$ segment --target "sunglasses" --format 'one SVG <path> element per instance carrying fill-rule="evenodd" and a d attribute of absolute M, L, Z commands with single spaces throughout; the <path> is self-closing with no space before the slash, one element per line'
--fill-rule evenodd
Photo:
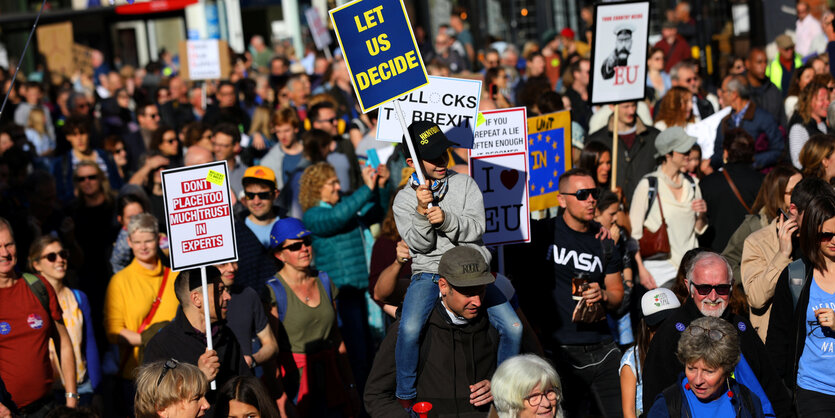
<path fill-rule="evenodd" d="M 716 329 L 711 329 L 700 327 L 701 326 L 690 325 L 687 332 L 692 336 L 696 336 L 707 335 L 711 340 L 715 341 L 719 341 L 727 335 L 723 331 Z"/>
<path fill-rule="evenodd" d="M 97 180 L 98 179 L 98 175 L 90 175 L 86 176 L 75 176 L 75 180 L 80 183 L 80 182 Z"/>
<path fill-rule="evenodd" d="M 599 196 L 599 190 L 595 188 L 588 189 L 580 189 L 573 193 L 568 193 L 566 192 L 561 194 L 575 196 L 577 200 L 582 201 L 587 200 L 590 195 L 593 199 L 597 200 Z"/>
<path fill-rule="evenodd" d="M 273 192 L 245 192 L 245 197 L 250 200 L 254 199 L 256 196 L 261 200 L 271 200 Z"/>
<path fill-rule="evenodd" d="M 170 370 L 174 369 L 178 367 L 179 363 L 180 362 L 175 359 L 171 358 L 164 363 L 163 370 L 159 378 L 158 379 L 156 386 L 158 387 L 161 383 L 163 379 L 168 372 Z"/>
<path fill-rule="evenodd" d="M 292 252 L 300 251 L 304 245 L 305 246 L 310 247 L 312 243 L 312 241 L 310 237 L 306 237 L 300 242 L 298 242 L 281 247 L 280 250 L 288 250 Z"/>
<path fill-rule="evenodd" d="M 731 288 L 730 284 L 713 285 L 703 284 L 694 284 L 690 283 L 696 290 L 699 295 L 704 296 L 709 295 L 714 289 L 718 295 L 725 296 L 730 294 Z"/>
<path fill-rule="evenodd" d="M 821 242 L 828 242 L 832 240 L 835 236 L 835 232 L 820 232 L 819 234 L 818 232 L 818 237 Z"/>
<path fill-rule="evenodd" d="M 334 117 L 333 118 L 327 119 L 321 119 L 316 122 L 323 122 L 333 124 L 337 122 L 338 118 Z"/>
<path fill-rule="evenodd" d="M 120 148 L 112 151 L 113 155 L 114 154 L 126 153 L 126 148 Z"/>
<path fill-rule="evenodd" d="M 60 257 L 64 260 L 68 260 L 68 251 L 66 250 L 62 250 L 58 252 L 52 252 L 44 255 L 39 258 L 42 259 L 46 259 L 50 262 L 56 262 L 57 258 Z"/>
<path fill-rule="evenodd" d="M 164 143 L 169 144 L 177 143 L 178 141 L 179 140 L 175 138 L 173 139 L 168 139 L 163 141 Z"/>

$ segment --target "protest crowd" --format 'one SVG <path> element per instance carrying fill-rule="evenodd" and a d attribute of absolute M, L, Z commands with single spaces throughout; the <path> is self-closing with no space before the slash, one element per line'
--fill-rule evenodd
<path fill-rule="evenodd" d="M 407 121 L 409 135 L 399 143 L 376 140 L 381 108 L 363 113 L 339 47 L 332 56 L 309 47 L 300 55 L 285 42 L 270 46 L 256 35 L 245 54 L 234 54 L 223 80 L 192 81 L 168 60 L 138 68 L 116 65 L 99 52 L 93 56 L 94 71 L 67 78 L 44 70 L 12 79 L 13 68 L 0 71 L 0 85 L 11 94 L 0 116 L 0 417 L 586 417 L 828 417 L 835 409 L 835 143 L 835 30 L 831 11 L 816 20 L 803 0 L 797 2 L 797 31 L 774 38 L 775 56 L 756 46 L 721 69 L 717 88 L 706 88 L 704 69 L 688 44 L 698 31 L 684 1 L 661 23 L 661 40 L 647 47 L 645 99 L 592 106 L 591 78 L 616 76 L 620 52 L 591 68 L 593 28 L 552 30 L 520 46 L 498 41 L 479 51 L 458 11 L 433 39 L 416 27 L 417 45 L 429 75 L 482 81 L 478 111 L 524 107 L 528 118 L 569 110 L 570 143 L 562 157 L 572 163 L 553 175 L 559 206 L 531 213 L 530 243 L 485 246 L 487 223 L 483 194 L 470 172 L 468 151 L 449 139 L 437 120 Z M 173 272 L 161 171 L 218 161 L 227 164 L 238 261 Z M 631 42 L 633 27 L 616 28 L 617 42 Z"/>

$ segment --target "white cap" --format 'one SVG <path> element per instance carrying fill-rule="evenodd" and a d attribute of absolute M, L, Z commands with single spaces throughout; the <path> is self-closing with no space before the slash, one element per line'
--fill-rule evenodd
<path fill-rule="evenodd" d="M 669 289 L 660 287 L 646 292 L 643 296 L 641 302 L 641 307 L 645 322 L 650 326 L 655 326 L 661 323 L 671 314 L 673 310 L 680 307 L 681 305 L 675 294 Z"/>

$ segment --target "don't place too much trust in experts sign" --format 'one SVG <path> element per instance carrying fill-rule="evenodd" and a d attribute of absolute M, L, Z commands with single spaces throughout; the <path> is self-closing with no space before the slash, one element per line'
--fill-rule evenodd
<path fill-rule="evenodd" d="M 353 85 L 363 112 L 367 112 L 390 100 L 409 92 L 428 83 L 426 71 L 415 40 L 405 8 L 401 0 L 357 0 L 330 11 L 333 26 L 351 76 Z"/>

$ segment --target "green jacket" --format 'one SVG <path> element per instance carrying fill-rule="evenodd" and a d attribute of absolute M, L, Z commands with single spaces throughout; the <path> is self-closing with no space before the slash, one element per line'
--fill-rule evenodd
<path fill-rule="evenodd" d="M 766 68 L 766 76 L 778 89 L 783 90 L 782 83 L 783 66 L 780 64 L 779 56 L 772 60 Z M 803 65 L 801 57 L 799 54 L 795 54 L 794 59 L 794 68 L 797 69 Z"/>
<path fill-rule="evenodd" d="M 363 229 L 383 219 L 384 210 L 381 202 L 388 200 L 387 190 L 372 190 L 364 185 L 351 194 L 344 197 L 334 206 L 324 203 L 304 211 L 303 223 L 311 231 L 313 239 L 314 261 L 318 270 L 326 272 L 337 287 L 351 286 L 360 289 L 366 289 L 368 285 L 368 272 L 364 242 L 365 239 Z"/>

